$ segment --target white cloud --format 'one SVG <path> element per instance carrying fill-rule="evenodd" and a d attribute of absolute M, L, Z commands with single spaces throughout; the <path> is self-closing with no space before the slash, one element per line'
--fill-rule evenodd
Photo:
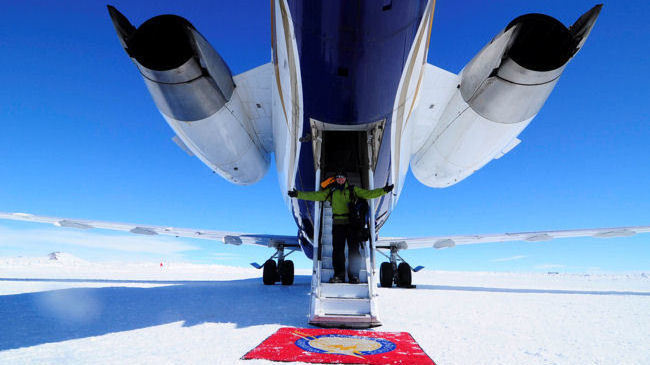
<path fill-rule="evenodd" d="M 527 257 L 529 256 L 521 255 L 517 255 L 519 256 L 515 256 L 509 257 L 501 258 L 490 260 L 493 262 L 503 262 L 519 260 Z"/>
<path fill-rule="evenodd" d="M 118 251 L 122 253 L 150 253 L 162 255 L 175 255 L 186 251 L 199 249 L 199 247 L 191 245 L 181 240 L 171 237 L 112 234 L 75 230 L 67 228 L 53 229 L 18 229 L 0 226 L 0 245 L 4 248 L 12 248 L 18 252 L 35 248 L 48 247 L 55 251 L 59 245 L 70 245 L 93 249 L 100 249 Z"/>

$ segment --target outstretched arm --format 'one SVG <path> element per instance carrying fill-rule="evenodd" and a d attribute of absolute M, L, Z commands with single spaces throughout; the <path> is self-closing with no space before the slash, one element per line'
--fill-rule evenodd
<path fill-rule="evenodd" d="M 359 197 L 366 200 L 380 197 L 392 190 L 392 189 L 393 188 L 389 189 L 386 187 L 379 188 L 371 190 L 368 190 L 355 186 L 354 189 L 355 194 Z"/>
<path fill-rule="evenodd" d="M 326 200 L 329 192 L 329 188 L 328 190 L 324 190 L 308 192 L 302 191 L 296 191 L 297 195 L 296 196 L 297 199 L 313 201 L 322 201 Z"/>

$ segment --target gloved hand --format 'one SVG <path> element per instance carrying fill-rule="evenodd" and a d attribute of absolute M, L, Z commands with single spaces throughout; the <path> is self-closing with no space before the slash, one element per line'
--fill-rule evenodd
<path fill-rule="evenodd" d="M 387 184 L 384 188 L 383 186 L 383 190 L 388 193 L 389 192 L 391 192 L 393 190 L 394 186 L 393 184 Z"/>
<path fill-rule="evenodd" d="M 296 198 L 298 194 L 297 190 L 295 188 L 292 190 L 288 191 L 288 196 L 292 198 Z"/>

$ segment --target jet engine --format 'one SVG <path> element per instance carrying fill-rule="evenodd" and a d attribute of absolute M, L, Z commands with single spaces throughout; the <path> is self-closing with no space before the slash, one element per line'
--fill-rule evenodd
<path fill-rule="evenodd" d="M 568 28 L 552 17 L 540 14 L 529 14 L 516 18 L 469 62 L 459 75 L 459 84 L 437 123 L 421 146 L 416 146 L 411 161 L 412 172 L 421 183 L 432 187 L 445 187 L 455 184 L 470 175 L 493 159 L 501 157 L 519 143 L 517 137 L 537 114 L 553 89 L 569 61 L 584 44 L 600 12 L 602 5 L 598 5 L 578 19 L 574 25 Z"/>
<path fill-rule="evenodd" d="M 243 185 L 257 182 L 265 175 L 269 165 L 269 155 L 264 149 L 237 93 L 230 69 L 221 57 L 195 28 L 186 19 L 173 15 L 162 15 L 150 19 L 136 29 L 126 18 L 114 8 L 109 6 L 109 12 L 121 43 L 125 50 L 139 70 L 158 109 L 182 142 L 177 141 L 212 169 L 230 182 Z"/>

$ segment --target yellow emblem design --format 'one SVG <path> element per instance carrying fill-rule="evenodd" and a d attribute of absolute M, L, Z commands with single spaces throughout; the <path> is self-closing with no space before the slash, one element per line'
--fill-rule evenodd
<path fill-rule="evenodd" d="M 296 345 L 306 351 L 330 354 L 347 355 L 357 357 L 363 359 L 365 355 L 371 355 L 391 351 L 396 347 L 393 343 L 384 339 L 368 337 L 334 334 L 311 336 L 295 330 L 294 334 L 301 337 L 296 343 Z"/>

